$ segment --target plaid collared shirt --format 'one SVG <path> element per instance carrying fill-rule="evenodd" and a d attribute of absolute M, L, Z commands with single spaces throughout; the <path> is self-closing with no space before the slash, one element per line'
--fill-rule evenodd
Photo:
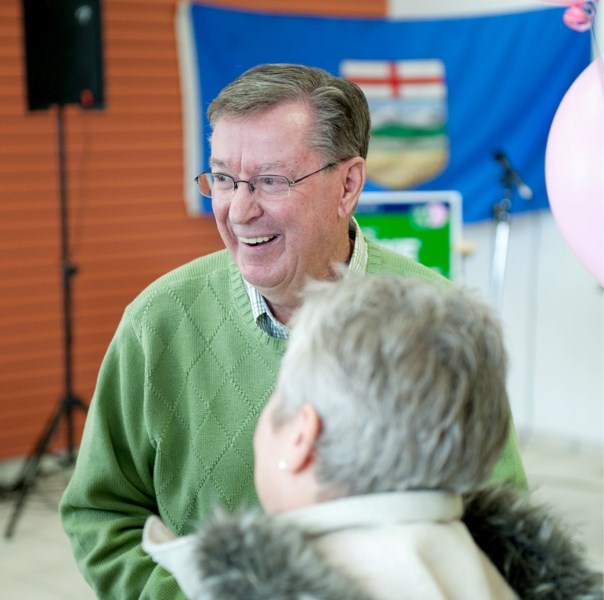
<path fill-rule="evenodd" d="M 289 336 L 289 328 L 285 325 L 281 323 L 274 317 L 262 295 L 247 281 L 243 280 L 250 300 L 253 314 L 257 324 L 264 332 L 273 337 L 286 340 Z M 366 272 L 367 262 L 367 243 L 358 224 L 354 218 L 352 218 L 349 231 L 351 239 L 355 240 L 353 251 L 348 267 L 348 273 L 356 275 L 362 275 Z"/>

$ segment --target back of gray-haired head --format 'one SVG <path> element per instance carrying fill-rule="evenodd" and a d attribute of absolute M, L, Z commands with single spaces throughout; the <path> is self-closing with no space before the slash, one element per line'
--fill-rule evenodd
<path fill-rule="evenodd" d="M 210 104 L 207 114 L 212 128 L 221 117 L 245 120 L 281 104 L 299 101 L 307 102 L 315 116 L 314 125 L 308 135 L 308 147 L 320 154 L 326 164 L 358 156 L 366 158 L 370 133 L 370 117 L 367 101 L 362 91 L 355 83 L 340 77 L 335 77 L 326 71 L 318 68 L 292 64 L 267 64 L 257 66 L 245 72 L 224 88 Z"/>
<path fill-rule="evenodd" d="M 499 322 L 491 309 L 467 290 L 454 286 L 439 288 L 416 280 L 382 277 L 345 278 L 336 282 L 313 282 L 307 289 L 303 305 L 297 314 L 278 380 L 282 401 L 275 414 L 276 423 L 295 412 L 304 402 L 315 406 L 324 424 L 317 446 L 317 476 L 326 489 L 345 496 L 408 489 L 443 489 L 460 492 L 476 489 L 488 479 L 505 445 L 511 418 L 506 386 L 507 358 Z"/>

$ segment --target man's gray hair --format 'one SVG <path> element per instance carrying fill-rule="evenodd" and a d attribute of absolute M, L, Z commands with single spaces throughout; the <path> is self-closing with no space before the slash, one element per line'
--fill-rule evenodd
<path fill-rule="evenodd" d="M 225 117 L 245 120 L 281 104 L 298 101 L 308 102 L 315 118 L 314 125 L 309 133 L 308 147 L 318 153 L 327 164 L 358 156 L 367 157 L 370 132 L 370 115 L 366 98 L 358 85 L 346 79 L 334 76 L 320 68 L 291 64 L 268 64 L 257 66 L 245 72 L 224 88 L 210 104 L 207 113 L 212 129 L 220 118 Z"/>
<path fill-rule="evenodd" d="M 315 407 L 322 420 L 322 430 L 317 443 L 317 477 L 327 492 L 334 491 L 339 495 L 355 495 L 410 489 L 444 489 L 462 493 L 477 488 L 488 480 L 505 444 L 512 418 L 506 388 L 507 359 L 500 323 L 492 310 L 472 292 L 459 286 L 437 287 L 417 280 L 372 276 L 356 278 L 350 276 L 335 282 L 311 282 L 306 291 L 303 304 L 297 314 L 278 380 L 282 401 L 275 411 L 275 427 L 307 402 Z"/>

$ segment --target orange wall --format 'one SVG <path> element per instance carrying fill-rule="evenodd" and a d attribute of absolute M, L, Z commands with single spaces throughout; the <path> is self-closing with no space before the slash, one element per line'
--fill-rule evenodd
<path fill-rule="evenodd" d="M 103 111 L 84 112 L 74 105 L 65 107 L 69 227 L 71 261 L 79 270 L 72 280 L 73 318 L 74 393 L 87 404 L 91 398 L 99 365 L 125 305 L 152 279 L 186 261 L 223 247 L 212 219 L 187 217 L 183 197 L 183 163 L 181 102 L 174 23 L 176 0 L 102 0 L 106 107 Z M 26 102 L 21 0 L 3 0 L 0 4 L 0 459 L 28 454 L 64 395 L 63 321 L 61 285 L 59 200 L 55 106 L 46 111 L 28 112 Z M 215 5 L 278 10 L 285 4 L 290 12 L 324 14 L 383 15 L 385 0 L 215 1 Z M 64 426 L 55 434 L 53 447 L 65 446 Z M 75 421 L 78 436 L 84 415 L 78 412 Z"/>

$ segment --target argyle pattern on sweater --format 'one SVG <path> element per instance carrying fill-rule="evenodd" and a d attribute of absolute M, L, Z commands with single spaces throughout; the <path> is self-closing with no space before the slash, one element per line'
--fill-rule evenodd
<path fill-rule="evenodd" d="M 254 321 L 240 275 L 223 253 L 191 264 L 188 268 L 173 273 L 151 288 L 128 308 L 127 313 L 140 346 L 145 349 L 144 406 L 143 414 L 153 416 L 146 420 L 150 441 L 156 451 L 154 466 L 154 486 L 160 512 L 180 533 L 192 522 L 204 517 L 213 505 L 219 504 L 233 510 L 242 504 L 254 504 L 252 438 L 259 414 L 273 389 L 285 343 L 260 331 Z"/>

